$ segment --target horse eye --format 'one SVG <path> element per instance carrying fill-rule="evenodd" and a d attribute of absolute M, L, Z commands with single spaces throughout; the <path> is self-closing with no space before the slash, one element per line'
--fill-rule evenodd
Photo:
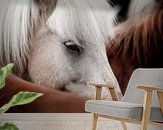
<path fill-rule="evenodd" d="M 63 43 L 67 49 L 75 53 L 80 54 L 81 48 L 77 45 L 73 42 L 75 41 L 69 40 L 67 41 L 66 41 Z"/>

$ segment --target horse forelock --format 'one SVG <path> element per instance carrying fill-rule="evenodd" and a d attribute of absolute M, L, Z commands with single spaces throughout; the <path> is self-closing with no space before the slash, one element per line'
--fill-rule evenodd
<path fill-rule="evenodd" d="M 29 40 L 31 39 L 34 27 L 37 22 L 37 20 L 39 13 L 38 7 L 36 5 L 32 0 L 1 0 L 0 3 L 0 51 L 0 61 L 1 65 L 3 65 L 12 62 L 14 63 L 16 68 L 18 68 L 20 72 L 24 70 L 24 66 L 25 66 L 29 51 Z"/>
<path fill-rule="evenodd" d="M 108 41 L 109 37 L 111 38 L 114 37 L 113 26 L 114 28 L 116 11 L 108 4 L 106 0 L 68 0 L 70 1 L 64 0 L 58 0 L 58 2 L 54 11 L 47 21 L 47 25 L 54 31 L 63 39 L 68 40 L 66 39 L 71 39 L 80 44 L 79 40 L 80 41 L 84 41 L 86 43 L 95 43 L 95 44 L 99 43 L 103 43 Z"/>

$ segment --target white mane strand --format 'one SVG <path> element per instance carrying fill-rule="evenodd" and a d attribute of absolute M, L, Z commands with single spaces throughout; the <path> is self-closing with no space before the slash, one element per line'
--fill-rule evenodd
<path fill-rule="evenodd" d="M 155 4 L 155 0 L 131 0 L 131 3 L 129 7 L 128 16 L 130 18 L 136 18 L 134 17 L 138 18 L 136 16 L 140 17 L 139 16 L 141 15 L 150 13 L 151 9 L 152 9 L 154 4 Z"/>
<path fill-rule="evenodd" d="M 62 39 L 66 40 L 71 39 L 77 42 L 78 44 L 79 39 L 84 41 L 87 43 L 96 43 L 94 44 L 100 43 L 104 43 L 108 41 L 109 37 L 113 37 L 114 35 L 113 29 L 115 20 L 116 11 L 108 4 L 107 0 L 58 0 L 58 2 L 56 6 L 56 8 L 53 13 L 49 18 L 47 22 L 47 24 L 51 30 L 57 33 Z"/>
<path fill-rule="evenodd" d="M 23 70 L 23 66 L 25 63 L 28 56 L 29 46 L 29 35 L 31 32 L 33 27 L 36 22 L 36 20 L 38 17 L 38 8 L 32 0 L 0 0 L 0 60 L 1 64 L 12 62 L 16 64 L 14 65 L 19 68 L 20 72 L 21 71 Z"/>

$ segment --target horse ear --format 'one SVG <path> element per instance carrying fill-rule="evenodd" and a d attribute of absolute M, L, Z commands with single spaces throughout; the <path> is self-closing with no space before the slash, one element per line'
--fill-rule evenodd
<path fill-rule="evenodd" d="M 54 10 L 54 9 L 56 5 L 58 0 L 34 0 L 35 2 L 39 7 L 40 11 L 44 12 L 45 14 L 45 12 L 48 13 Z"/>

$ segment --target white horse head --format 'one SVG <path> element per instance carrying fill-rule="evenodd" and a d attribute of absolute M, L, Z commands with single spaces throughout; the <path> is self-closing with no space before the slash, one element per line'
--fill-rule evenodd
<path fill-rule="evenodd" d="M 117 92 L 120 92 L 118 84 L 107 59 L 105 48 L 105 43 L 107 43 L 109 39 L 114 37 L 114 33 L 113 30 L 116 12 L 109 5 L 106 0 L 31 0 L 1 0 L 0 4 L 0 58 L 1 64 L 12 62 L 15 63 L 16 72 L 23 74 L 27 69 L 31 81 L 45 86 L 68 91 L 79 95 L 90 96 L 92 95 L 92 89 L 86 87 L 86 81 L 93 81 L 103 83 L 109 83 L 117 86 Z"/>

